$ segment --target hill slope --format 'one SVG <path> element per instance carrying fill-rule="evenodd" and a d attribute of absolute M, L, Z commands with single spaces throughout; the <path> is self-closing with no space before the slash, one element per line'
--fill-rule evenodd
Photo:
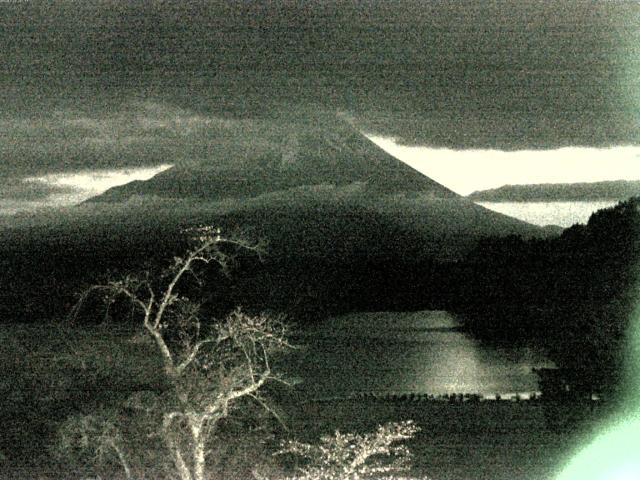
<path fill-rule="evenodd" d="M 608 181 L 585 183 L 530 184 L 524 185 L 506 185 L 498 188 L 474 192 L 467 196 L 470 200 L 479 201 L 510 202 L 536 202 L 569 201 L 623 200 L 640 194 L 640 181 L 632 181 L 618 180 L 616 181 Z"/>

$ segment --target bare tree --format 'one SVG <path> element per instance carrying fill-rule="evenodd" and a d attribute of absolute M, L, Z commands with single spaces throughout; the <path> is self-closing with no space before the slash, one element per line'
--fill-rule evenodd
<path fill-rule="evenodd" d="M 206 324 L 202 318 L 202 304 L 190 299 L 181 285 L 189 275 L 201 284 L 201 267 L 211 265 L 228 272 L 231 260 L 230 250 L 248 250 L 260 254 L 260 247 L 243 240 L 223 236 L 218 228 L 204 227 L 188 230 L 192 246 L 184 256 L 174 258 L 173 264 L 158 277 L 153 277 L 147 272 L 94 286 L 85 292 L 83 299 L 95 291 L 104 292 L 110 304 L 118 297 L 123 297 L 135 307 L 145 332 L 152 340 L 160 356 L 169 387 L 169 394 L 160 400 L 144 401 L 134 396 L 129 403 L 139 410 L 158 415 L 160 419 L 159 433 L 170 453 L 173 467 L 181 480 L 204 480 L 207 468 L 208 445 L 215 427 L 223 419 L 227 418 L 240 399 L 251 398 L 275 414 L 260 396 L 260 390 L 269 380 L 281 380 L 272 370 L 270 358 L 275 352 L 291 348 L 286 339 L 287 329 L 281 319 L 263 315 L 248 315 L 237 308 L 222 321 Z M 100 431 L 101 444 L 113 448 L 118 442 L 105 441 L 105 433 Z M 111 426 L 106 431 L 116 438 L 115 430 Z M 129 478 L 130 469 L 125 461 L 123 465 Z M 82 299 L 73 313 L 77 315 Z"/>

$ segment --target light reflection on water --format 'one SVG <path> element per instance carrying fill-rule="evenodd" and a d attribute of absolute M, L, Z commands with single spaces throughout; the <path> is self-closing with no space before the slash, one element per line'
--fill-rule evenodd
<path fill-rule="evenodd" d="M 531 371 L 532 367 L 548 367 L 552 365 L 541 352 L 525 347 L 496 347 L 486 345 L 457 330 L 459 322 L 448 312 L 412 312 L 357 313 L 333 318 L 306 330 L 297 341 L 308 346 L 296 355 L 292 372 L 303 379 L 302 390 L 314 396 L 325 397 L 344 396 L 360 392 L 391 393 L 413 392 L 436 395 L 455 393 L 478 393 L 489 397 L 497 393 L 504 396 L 516 392 L 534 392 L 538 390 L 537 376 Z"/>
<path fill-rule="evenodd" d="M 555 225 L 563 227 L 569 227 L 577 223 L 586 224 L 591 214 L 598 210 L 616 205 L 618 201 L 589 201 L 587 202 L 476 202 L 477 204 L 494 211 L 540 226 L 551 225 Z"/>

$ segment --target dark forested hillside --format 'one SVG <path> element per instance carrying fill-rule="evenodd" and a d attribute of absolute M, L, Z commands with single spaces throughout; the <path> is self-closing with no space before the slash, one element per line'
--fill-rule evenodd
<path fill-rule="evenodd" d="M 636 197 L 608 209 L 600 210 L 592 215 L 587 225 L 576 225 L 564 231 L 559 238 L 543 240 L 524 240 L 515 236 L 482 241 L 461 265 L 459 290 L 452 308 L 466 316 L 468 329 L 484 339 L 527 342 L 545 346 L 556 363 L 572 372 L 572 381 L 586 389 L 614 388 L 620 385 L 630 316 L 637 299 L 636 289 L 640 256 L 640 198 Z"/>
<path fill-rule="evenodd" d="M 73 301 L 74 295 L 82 286 L 120 271 L 137 270 L 150 264 L 163 265 L 184 248 L 182 229 L 201 224 L 214 225 L 266 243 L 264 261 L 247 270 L 234 272 L 236 302 L 255 307 L 333 312 L 358 309 L 369 310 L 403 307 L 408 297 L 412 306 L 429 305 L 441 289 L 424 277 L 424 271 L 438 271 L 433 265 L 460 259 L 482 238 L 518 232 L 529 236 L 548 233 L 535 227 L 489 211 L 466 200 L 403 196 L 383 196 L 371 199 L 359 191 L 350 193 L 332 188 L 322 189 L 298 189 L 248 201 L 213 203 L 184 202 L 171 200 L 88 205 L 60 214 L 59 218 L 34 224 L 19 223 L 2 231 L 1 250 L 5 276 L 0 310 L 5 321 L 41 321 L 64 314 Z"/>

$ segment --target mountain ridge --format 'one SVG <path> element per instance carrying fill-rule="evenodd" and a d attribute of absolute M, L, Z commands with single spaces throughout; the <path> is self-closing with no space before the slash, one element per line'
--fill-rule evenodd
<path fill-rule="evenodd" d="M 391 240 L 393 232 L 409 232 L 414 241 L 431 247 L 425 249 L 437 258 L 458 259 L 477 239 L 490 236 L 520 235 L 525 238 L 544 237 L 558 233 L 559 229 L 545 229 L 484 208 L 461 196 L 390 155 L 345 121 L 335 118 L 333 123 L 305 123 L 290 131 L 280 125 L 276 135 L 262 132 L 262 136 L 245 143 L 240 154 L 235 150 L 235 143 L 214 146 L 215 154 L 200 160 L 177 165 L 149 179 L 115 187 L 84 203 L 97 206 L 128 202 L 132 205 L 143 205 L 148 210 L 169 210 L 173 223 L 179 221 L 180 213 L 189 218 L 198 210 L 198 220 L 232 227 L 242 225 L 288 246 L 280 250 L 308 255 L 311 250 L 320 256 L 344 251 L 344 258 L 359 251 L 381 252 L 390 246 L 382 247 L 374 240 L 378 236 Z M 398 253 L 412 248 L 400 243 L 394 247 Z M 331 245 L 342 245 L 333 251 Z"/>
<path fill-rule="evenodd" d="M 625 180 L 616 180 L 612 181 L 563 183 L 554 183 L 511 185 L 504 185 L 498 188 L 476 191 L 465 197 L 474 201 L 518 202 L 580 201 L 615 200 L 624 200 L 640 194 L 640 180 L 635 181 Z"/>
<path fill-rule="evenodd" d="M 2 231 L 3 251 L 15 276 L 23 275 L 30 290 L 19 288 L 1 307 L 12 313 L 21 302 L 32 306 L 34 295 L 42 312 L 64 311 L 64 300 L 51 306 L 50 294 L 52 281 L 69 293 L 109 271 L 146 268 L 150 258 L 159 265 L 184 251 L 184 230 L 199 225 L 215 225 L 227 233 L 267 244 L 263 263 L 239 269 L 238 286 L 213 292 L 221 302 L 289 312 L 310 308 L 312 317 L 332 312 L 378 308 L 413 308 L 442 304 L 447 297 L 448 285 L 439 280 L 484 238 L 514 235 L 524 238 L 539 238 L 557 235 L 561 229 L 542 228 L 487 209 L 455 193 L 387 154 L 358 132 L 339 124 L 328 126 L 307 125 L 301 130 L 272 138 L 247 138 L 238 150 L 234 141 L 211 147 L 216 152 L 194 160 L 182 161 L 146 181 L 136 181 L 113 189 L 82 204 L 40 217 L 25 216 L 13 219 L 9 228 Z"/>
<path fill-rule="evenodd" d="M 133 182 L 109 189 L 105 193 L 86 201 L 91 203 L 120 201 L 131 195 L 150 194 L 177 198 L 192 197 L 216 200 L 231 197 L 255 197 L 264 193 L 311 185 L 331 184 L 339 187 L 359 182 L 365 183 L 374 193 L 427 192 L 442 198 L 456 198 L 457 194 L 388 154 L 346 122 L 338 119 L 332 127 L 320 126 L 309 126 L 301 130 L 299 126 L 291 133 L 268 139 L 266 145 L 254 152 L 237 155 L 232 144 L 228 152 L 216 146 L 215 157 L 175 166 L 144 182 Z"/>

